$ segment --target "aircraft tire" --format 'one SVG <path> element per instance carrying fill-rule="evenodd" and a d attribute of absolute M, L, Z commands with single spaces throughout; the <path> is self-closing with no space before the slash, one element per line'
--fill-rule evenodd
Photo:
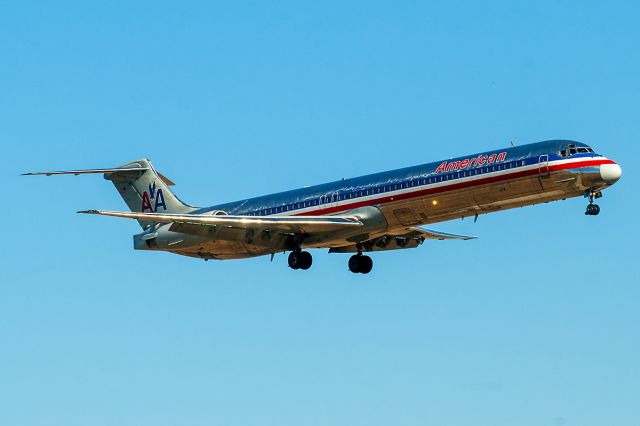
<path fill-rule="evenodd" d="M 597 215 L 600 213 L 600 209 L 599 205 L 595 204 L 589 204 L 585 213 L 587 215 Z"/>
<path fill-rule="evenodd" d="M 371 257 L 367 256 L 362 256 L 359 260 L 359 272 L 363 274 L 367 274 L 372 270 L 373 264 Z"/>
<path fill-rule="evenodd" d="M 348 264 L 349 270 L 353 273 L 360 273 L 360 268 L 359 270 L 360 264 L 359 259 L 362 255 L 358 254 L 350 257 Z"/>
<path fill-rule="evenodd" d="M 353 273 L 358 273 L 367 274 L 371 271 L 373 266 L 373 262 L 371 258 L 367 256 L 361 254 L 357 254 L 350 257 L 348 264 L 349 270 Z"/>
<path fill-rule="evenodd" d="M 313 259 L 311 253 L 310 253 L 306 251 L 303 251 L 299 253 L 300 263 L 300 269 L 305 270 L 309 269 L 311 267 Z"/>
<path fill-rule="evenodd" d="M 294 251 L 289 254 L 288 259 L 288 265 L 290 268 L 295 270 L 300 269 L 300 252 L 299 252 Z"/>

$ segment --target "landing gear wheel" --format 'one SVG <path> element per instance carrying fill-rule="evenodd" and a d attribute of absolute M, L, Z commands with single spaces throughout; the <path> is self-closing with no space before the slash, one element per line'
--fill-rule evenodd
<path fill-rule="evenodd" d="M 311 267 L 312 263 L 312 256 L 309 252 L 305 251 L 301 251 L 299 255 L 300 255 L 300 269 L 305 270 L 309 269 Z"/>
<path fill-rule="evenodd" d="M 585 214 L 588 215 L 598 215 L 600 212 L 600 207 L 596 204 L 589 204 L 587 207 Z"/>
<path fill-rule="evenodd" d="M 352 256 L 351 256 L 348 262 L 348 266 L 350 271 L 353 273 L 360 273 L 359 268 L 360 264 L 359 259 L 362 255 L 354 255 Z"/>
<path fill-rule="evenodd" d="M 289 254 L 288 259 L 288 264 L 290 268 L 295 270 L 299 269 L 306 270 L 310 268 L 312 264 L 312 256 L 309 252 L 303 251 L 294 251 Z"/>
<path fill-rule="evenodd" d="M 294 251 L 289 254 L 288 259 L 288 264 L 290 268 L 296 270 L 300 268 L 300 252 L 298 252 Z"/>
<path fill-rule="evenodd" d="M 365 274 L 369 273 L 372 269 L 373 265 L 373 261 L 369 256 L 365 256 L 359 253 L 359 254 L 351 256 L 348 263 L 349 270 L 354 273 L 360 273 Z"/>
<path fill-rule="evenodd" d="M 373 262 L 371 258 L 368 256 L 362 256 L 360 259 L 360 268 L 359 272 L 363 274 L 367 274 L 371 271 L 373 266 Z"/>

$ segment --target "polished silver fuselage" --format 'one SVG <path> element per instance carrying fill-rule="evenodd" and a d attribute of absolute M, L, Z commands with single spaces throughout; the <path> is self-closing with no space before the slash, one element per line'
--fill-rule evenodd
<path fill-rule="evenodd" d="M 531 166 L 525 176 L 512 173 L 512 177 L 504 176 L 499 180 L 493 181 L 506 171 L 496 171 L 494 176 L 489 175 L 461 177 L 454 183 L 448 181 L 436 183 L 425 188 L 406 188 L 391 194 L 382 202 L 376 202 L 373 195 L 371 204 L 354 206 L 347 200 L 331 204 L 331 214 L 349 212 L 359 218 L 366 225 L 361 229 L 323 235 L 313 235 L 303 241 L 302 246 L 308 248 L 337 248 L 353 245 L 414 226 L 440 222 L 536 204 L 583 196 L 590 191 L 601 190 L 610 185 L 602 179 L 600 165 L 554 170 L 546 164 Z M 158 238 L 163 244 L 162 248 L 178 254 L 202 258 L 228 259 L 252 257 L 283 251 L 286 247 L 287 234 L 255 235 L 246 230 L 228 229 L 219 229 L 214 232 L 202 227 L 202 235 L 193 235 L 193 230 L 187 235 L 167 230 L 169 226 L 163 225 L 160 229 L 164 238 Z M 136 248 L 148 248 L 138 242 Z M 359 203 L 367 203 L 366 196 Z M 295 214 L 305 214 L 304 210 Z"/>

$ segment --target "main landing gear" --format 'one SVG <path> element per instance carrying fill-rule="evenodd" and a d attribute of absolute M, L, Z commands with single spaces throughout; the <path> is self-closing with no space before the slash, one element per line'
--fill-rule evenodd
<path fill-rule="evenodd" d="M 585 215 L 598 215 L 600 212 L 600 207 L 596 204 L 594 204 L 594 198 L 597 199 L 602 197 L 602 193 L 599 191 L 587 191 L 589 192 L 585 195 L 589 197 L 589 204 L 586 209 Z"/>
<path fill-rule="evenodd" d="M 363 253 L 358 253 L 358 254 L 351 256 L 348 263 L 349 270 L 354 273 L 358 273 L 367 274 L 371 271 L 373 266 L 373 262 L 370 257 L 362 254 Z"/>
<path fill-rule="evenodd" d="M 309 252 L 305 251 L 297 250 L 293 250 L 289 255 L 288 259 L 288 263 L 289 267 L 295 270 L 299 269 L 306 270 L 310 268 L 312 264 L 312 256 Z"/>
<path fill-rule="evenodd" d="M 299 269 L 306 270 L 310 268 L 312 264 L 312 256 L 309 252 L 298 249 L 291 252 L 288 257 L 288 266 L 292 269 L 297 270 Z M 373 263 L 372 259 L 368 256 L 358 253 L 358 254 L 351 256 L 348 262 L 349 270 L 353 273 L 358 273 L 367 274 L 372 271 Z"/>

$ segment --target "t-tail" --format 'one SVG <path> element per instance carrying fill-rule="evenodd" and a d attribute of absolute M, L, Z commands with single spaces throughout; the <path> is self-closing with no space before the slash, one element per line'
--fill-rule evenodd
<path fill-rule="evenodd" d="M 55 175 L 70 174 L 74 175 L 87 174 L 103 174 L 104 178 L 112 182 L 132 212 L 153 213 L 189 213 L 197 209 L 184 203 L 168 187 L 175 185 L 172 181 L 156 171 L 149 160 L 144 159 L 133 161 L 116 168 L 94 169 L 28 173 L 24 175 Z M 142 228 L 146 229 L 155 222 L 144 220 L 138 220 Z"/>

